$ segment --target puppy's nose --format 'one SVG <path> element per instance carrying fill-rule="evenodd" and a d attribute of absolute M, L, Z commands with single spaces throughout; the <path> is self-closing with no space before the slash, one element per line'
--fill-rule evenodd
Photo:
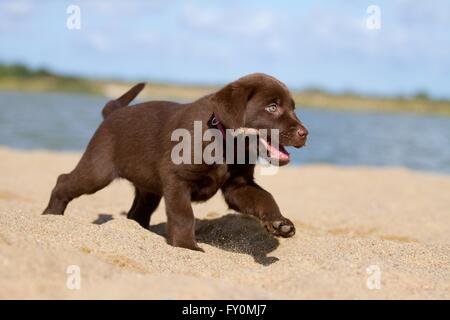
<path fill-rule="evenodd" d="M 308 134 L 308 130 L 305 128 L 301 128 L 297 130 L 297 134 L 302 138 L 306 138 Z"/>

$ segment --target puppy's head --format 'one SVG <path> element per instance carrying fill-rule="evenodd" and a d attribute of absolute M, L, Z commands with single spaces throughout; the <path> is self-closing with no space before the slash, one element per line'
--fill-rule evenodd
<path fill-rule="evenodd" d="M 287 87 L 280 81 L 268 75 L 258 73 L 245 76 L 227 85 L 212 96 L 215 113 L 226 128 L 237 129 L 242 127 L 246 127 L 258 129 L 266 129 L 268 134 L 267 139 L 260 137 L 269 152 L 269 157 L 274 158 L 278 161 L 279 165 L 286 165 L 289 161 L 289 154 L 284 147 L 289 146 L 293 146 L 299 148 L 305 145 L 308 133 L 307 129 L 305 128 L 295 114 L 295 103 Z M 278 147 L 272 143 L 270 135 L 272 129 L 277 129 L 279 133 Z"/>

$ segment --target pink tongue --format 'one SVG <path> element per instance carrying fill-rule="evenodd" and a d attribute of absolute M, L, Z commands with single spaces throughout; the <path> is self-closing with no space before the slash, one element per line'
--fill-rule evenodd
<path fill-rule="evenodd" d="M 281 160 L 289 160 L 289 155 L 284 149 L 281 145 L 279 150 L 266 141 L 262 139 L 264 144 L 266 148 L 269 152 L 269 156 L 272 158 L 278 159 Z"/>
<path fill-rule="evenodd" d="M 289 159 L 289 155 L 283 152 L 269 144 L 268 147 L 269 152 L 271 157 L 274 158 L 275 158 L 282 160 L 287 160 Z"/>

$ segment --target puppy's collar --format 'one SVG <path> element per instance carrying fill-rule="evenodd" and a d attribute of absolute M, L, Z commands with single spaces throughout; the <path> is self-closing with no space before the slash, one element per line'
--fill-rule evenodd
<path fill-rule="evenodd" d="M 211 128 L 219 129 L 222 134 L 223 139 L 225 140 L 226 136 L 226 133 L 225 128 L 218 117 L 218 116 L 213 113 L 209 119 L 208 122 L 208 126 Z"/>

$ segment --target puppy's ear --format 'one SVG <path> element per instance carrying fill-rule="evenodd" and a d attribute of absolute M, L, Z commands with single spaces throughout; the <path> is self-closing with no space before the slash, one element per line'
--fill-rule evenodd
<path fill-rule="evenodd" d="M 237 81 L 232 83 L 231 83 L 226 86 L 213 95 L 212 99 L 214 111 L 215 114 L 224 125 L 226 128 L 235 129 L 245 126 L 245 114 L 247 103 L 253 94 L 254 88 L 250 85 Z"/>

